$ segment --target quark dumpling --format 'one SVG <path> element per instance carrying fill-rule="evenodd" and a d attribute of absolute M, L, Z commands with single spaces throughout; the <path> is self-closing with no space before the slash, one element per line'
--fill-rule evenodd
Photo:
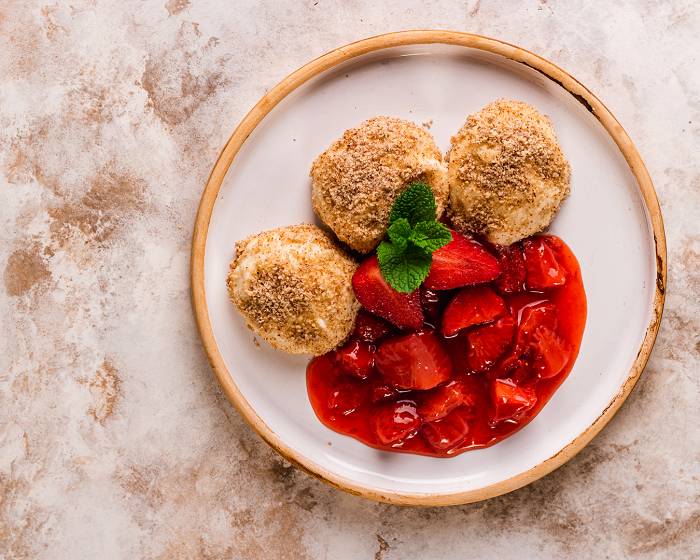
<path fill-rule="evenodd" d="M 428 132 L 411 122 L 397 118 L 379 116 L 373 118 L 346 132 L 315 160 L 311 169 L 313 206 L 320 219 L 332 229 L 340 240 L 361 253 L 367 253 L 376 247 L 384 236 L 392 206 L 396 198 L 414 181 L 423 181 L 431 187 L 436 199 L 438 215 L 445 209 L 448 196 L 446 169 L 441 152 Z"/>
<path fill-rule="evenodd" d="M 488 105 L 477 113 L 469 116 L 464 126 L 453 138 L 448 158 L 448 177 L 450 192 L 450 217 L 457 230 L 483 235 L 494 244 L 507 245 L 544 230 L 548 227 L 562 202 L 569 194 L 569 166 L 561 150 L 550 120 L 528 104 L 519 101 L 499 100 Z"/>
<path fill-rule="evenodd" d="M 230 266 L 227 282 L 229 296 L 252 330 L 276 348 L 290 353 L 319 355 L 331 350 L 346 339 L 352 330 L 359 306 L 352 289 L 351 280 L 357 264 L 339 249 L 318 227 L 311 225 L 296 225 L 271 230 L 250 237 L 236 244 L 236 255 Z"/>

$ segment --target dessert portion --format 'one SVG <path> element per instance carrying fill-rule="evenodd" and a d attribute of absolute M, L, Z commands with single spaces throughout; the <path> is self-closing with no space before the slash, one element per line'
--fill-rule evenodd
<path fill-rule="evenodd" d="M 450 217 L 453 224 L 459 231 L 483 236 L 492 243 L 506 246 L 547 229 L 562 202 L 569 194 L 569 166 L 561 150 L 550 120 L 528 104 L 518 101 L 500 100 L 490 104 L 468 118 L 465 124 L 453 138 L 448 158 L 448 177 L 450 193 Z"/>
<path fill-rule="evenodd" d="M 315 161 L 311 170 L 313 210 L 350 249 L 367 254 L 359 266 L 315 226 L 301 225 L 272 230 L 240 241 L 227 281 L 230 297 L 252 330 L 282 351 L 315 354 L 307 368 L 306 380 L 310 403 L 323 425 L 379 449 L 445 457 L 495 444 L 519 430 L 535 417 L 570 372 L 579 350 L 586 319 L 586 298 L 577 259 L 560 238 L 533 235 L 546 229 L 569 191 L 569 170 L 549 120 L 524 102 L 497 100 L 471 116 L 452 141 L 447 170 L 430 134 L 408 121 L 378 116 L 347 132 Z M 449 201 L 448 218 L 440 219 Z"/>
<path fill-rule="evenodd" d="M 421 181 L 431 187 L 437 205 L 438 217 L 444 211 L 448 197 L 446 170 L 442 154 L 429 133 L 413 123 L 397 118 L 379 116 L 373 118 L 346 132 L 314 161 L 311 171 L 313 208 L 321 220 L 349 247 L 361 253 L 366 253 L 374 249 L 385 235 L 392 206 L 397 197 L 414 181 Z"/>
<path fill-rule="evenodd" d="M 236 254 L 230 266 L 227 282 L 229 297 L 246 321 L 250 329 L 277 349 L 296 354 L 322 354 L 331 350 L 344 341 L 352 331 L 359 305 L 352 291 L 351 280 L 357 266 L 355 262 L 333 243 L 323 231 L 312 225 L 295 225 L 275 229 L 252 236 L 236 244 Z"/>
<path fill-rule="evenodd" d="M 424 285 L 414 293 L 384 298 L 382 307 L 376 307 L 376 257 L 370 257 L 358 267 L 353 282 L 358 299 L 363 303 L 352 336 L 343 346 L 312 361 L 307 370 L 307 385 L 310 401 L 319 419 L 328 427 L 379 449 L 448 458 L 468 450 L 491 446 L 519 430 L 536 416 L 573 367 L 582 337 L 586 314 L 586 301 L 578 263 L 568 247 L 556 236 L 532 237 L 508 247 L 494 248 L 469 239 L 470 246 L 450 243 L 434 253 L 434 265 L 446 288 L 432 289 Z M 481 250 L 492 256 L 493 262 L 486 260 Z M 455 239 L 466 239 L 453 232 Z"/>

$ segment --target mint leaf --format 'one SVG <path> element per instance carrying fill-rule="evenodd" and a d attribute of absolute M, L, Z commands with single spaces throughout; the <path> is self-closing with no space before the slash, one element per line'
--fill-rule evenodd
<path fill-rule="evenodd" d="M 395 201 L 390 216 L 390 225 L 402 218 L 406 219 L 411 226 L 423 221 L 434 221 L 436 218 L 436 205 L 433 193 L 429 186 L 424 183 L 418 182 L 411 184 Z"/>
<path fill-rule="evenodd" d="M 389 240 L 382 241 L 376 250 L 382 276 L 396 291 L 410 293 L 417 289 L 429 273 L 432 260 L 431 254 L 451 241 L 452 237 L 450 230 L 442 224 L 436 221 L 436 202 L 432 191 L 425 183 L 417 182 L 412 184 L 395 200 L 391 213 L 387 233 Z"/>
<path fill-rule="evenodd" d="M 418 288 L 429 272 L 432 259 L 429 253 L 420 248 L 413 245 L 407 245 L 402 247 L 395 243 L 383 241 L 379 246 L 377 250 L 379 264 L 382 275 L 391 286 L 399 292 L 408 293 L 412 292 Z"/>
<path fill-rule="evenodd" d="M 452 235 L 449 229 L 444 225 L 436 221 L 422 221 L 417 223 L 411 232 L 408 238 L 412 243 L 430 253 L 435 251 L 452 241 Z"/>
<path fill-rule="evenodd" d="M 412 232 L 409 222 L 404 218 L 400 218 L 391 224 L 387 231 L 387 233 L 391 242 L 404 248 Z"/>

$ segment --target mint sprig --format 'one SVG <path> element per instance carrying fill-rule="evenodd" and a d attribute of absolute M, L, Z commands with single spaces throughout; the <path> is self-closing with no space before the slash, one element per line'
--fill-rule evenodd
<path fill-rule="evenodd" d="M 417 289 L 429 273 L 433 252 L 444 246 L 453 239 L 449 228 L 436 221 L 436 202 L 430 186 L 417 182 L 410 185 L 395 201 L 391 212 L 387 231 L 388 239 L 381 242 L 377 249 L 378 260 L 382 275 L 395 290 L 405 293 L 410 293 Z"/>

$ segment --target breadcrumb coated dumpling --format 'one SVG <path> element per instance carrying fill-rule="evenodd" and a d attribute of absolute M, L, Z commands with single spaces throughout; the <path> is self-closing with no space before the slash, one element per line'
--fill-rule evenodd
<path fill-rule="evenodd" d="M 550 120 L 528 104 L 519 101 L 499 100 L 488 105 L 477 113 L 469 116 L 464 126 L 453 138 L 448 158 L 448 177 L 450 192 L 450 216 L 456 228 L 464 232 L 484 235 L 493 244 L 507 245 L 546 229 L 569 192 L 570 169 L 558 142 Z"/>
<path fill-rule="evenodd" d="M 347 131 L 314 161 L 311 171 L 313 207 L 320 219 L 332 229 L 340 240 L 361 253 L 367 253 L 377 246 L 385 234 L 392 205 L 396 198 L 414 181 L 423 181 L 431 187 L 436 199 L 438 215 L 445 209 L 448 196 L 446 169 L 442 154 L 429 133 L 413 123 L 397 118 L 380 116 L 371 119 Z"/>
<path fill-rule="evenodd" d="M 319 355 L 331 350 L 345 340 L 352 330 L 359 306 L 352 290 L 351 280 L 357 264 L 340 249 L 316 226 L 304 224 L 273 229 L 250 237 L 236 244 L 236 254 L 230 266 L 227 282 L 229 296 L 253 331 L 276 348 L 290 353 Z"/>

